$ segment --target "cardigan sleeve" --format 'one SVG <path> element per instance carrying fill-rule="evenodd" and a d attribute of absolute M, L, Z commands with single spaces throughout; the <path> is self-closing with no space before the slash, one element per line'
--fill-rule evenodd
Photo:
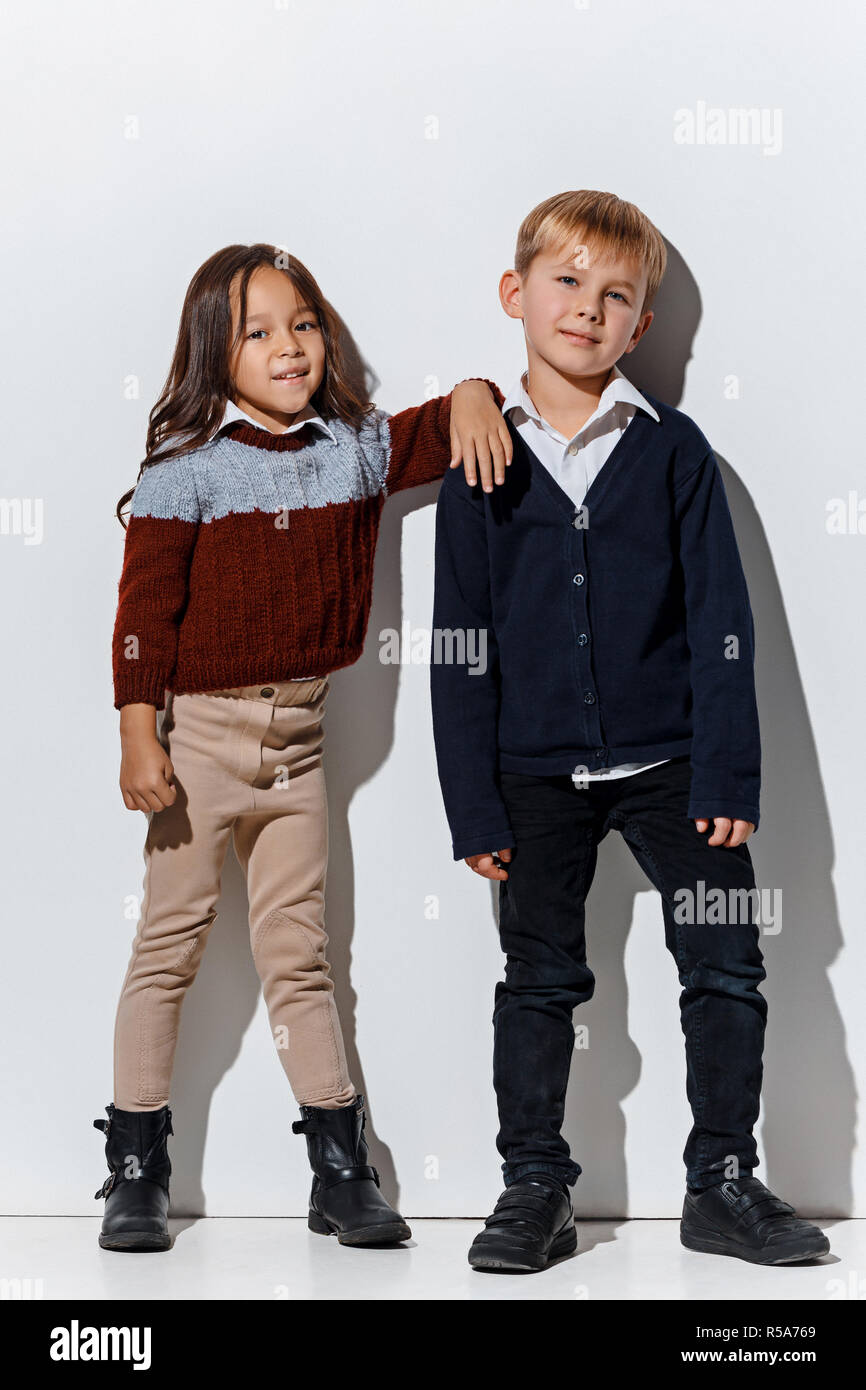
<path fill-rule="evenodd" d="M 754 676 L 754 624 L 746 583 L 721 473 L 712 451 L 674 490 L 685 595 L 687 641 L 689 646 L 693 733 L 691 754 L 692 782 L 687 814 L 691 818 L 735 817 L 759 824 L 761 745 Z"/>
<path fill-rule="evenodd" d="M 201 516 L 194 476 L 187 455 L 148 465 L 135 488 L 126 535 L 112 645 L 115 709 L 130 703 L 145 703 L 164 709 L 166 691 L 176 667 L 179 626 L 187 602 L 190 564 L 201 520 Z"/>
<path fill-rule="evenodd" d="M 383 411 L 378 412 L 380 423 L 380 440 L 384 455 L 383 490 L 387 494 L 441 479 L 448 470 L 451 458 L 450 421 L 452 393 L 442 397 L 437 397 L 391 416 Z M 485 380 L 500 410 L 506 399 L 496 384 L 485 379 L 470 379 Z"/>
<path fill-rule="evenodd" d="M 499 652 L 493 625 L 483 495 L 479 488 L 469 489 L 462 474 L 446 478 L 438 496 L 436 518 L 433 632 L 430 673 L 434 740 L 440 784 L 451 835 L 454 860 L 515 846 L 515 839 L 498 785 L 498 721 L 500 698 Z"/>

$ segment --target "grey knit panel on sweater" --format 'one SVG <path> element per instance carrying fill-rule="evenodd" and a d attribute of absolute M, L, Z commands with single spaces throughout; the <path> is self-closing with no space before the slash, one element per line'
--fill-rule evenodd
<path fill-rule="evenodd" d="M 222 434 L 197 449 L 146 468 L 136 487 L 131 506 L 131 515 L 205 523 L 233 513 L 277 512 L 364 499 L 383 493 L 390 459 L 389 413 L 377 408 L 358 430 L 336 418 L 327 420 L 337 443 L 317 430 L 315 439 L 295 450 L 271 450 L 242 443 Z"/>

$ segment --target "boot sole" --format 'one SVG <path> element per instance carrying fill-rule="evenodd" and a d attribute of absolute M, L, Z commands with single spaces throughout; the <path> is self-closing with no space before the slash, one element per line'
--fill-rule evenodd
<path fill-rule="evenodd" d="M 337 1227 L 332 1225 L 317 1213 L 310 1211 L 308 1217 L 308 1228 L 317 1234 L 330 1235 L 336 1234 L 338 1243 L 351 1246 L 369 1246 L 395 1243 L 410 1239 L 412 1234 L 409 1226 L 403 1220 L 341 1232 Z"/>
<path fill-rule="evenodd" d="M 505 1244 L 498 1250 L 494 1247 L 470 1249 L 468 1256 L 469 1263 L 475 1269 L 486 1271 L 538 1272 L 558 1258 L 572 1253 L 576 1250 L 578 1242 L 576 1229 L 572 1223 L 561 1231 L 555 1238 L 547 1255 L 532 1256 L 525 1251 L 519 1251 Z"/>
<path fill-rule="evenodd" d="M 169 1234 L 149 1232 L 125 1232 L 112 1235 L 99 1234 L 99 1246 L 104 1249 L 123 1252 L 139 1252 L 160 1251 L 169 1249 L 171 1245 L 171 1238 Z"/>
<path fill-rule="evenodd" d="M 684 1247 L 698 1252 L 731 1256 L 762 1265 L 772 1266 L 818 1259 L 830 1252 L 830 1243 L 828 1237 L 805 1239 L 787 1246 L 777 1245 L 768 1249 L 750 1249 L 720 1234 L 715 1235 L 699 1234 L 681 1226 L 680 1235 L 681 1243 Z"/>

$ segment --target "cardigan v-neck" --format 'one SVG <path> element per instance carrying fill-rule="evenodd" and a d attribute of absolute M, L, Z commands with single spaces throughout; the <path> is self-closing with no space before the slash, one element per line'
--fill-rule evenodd
<path fill-rule="evenodd" d="M 537 456 L 511 421 L 506 421 L 516 448 L 522 446 L 529 458 L 533 474 L 549 492 L 553 502 L 571 521 L 584 508 L 589 514 L 598 504 L 611 482 L 612 473 L 635 462 L 649 443 L 650 437 L 642 425 L 653 429 L 657 423 L 639 411 L 614 446 L 604 465 L 588 487 L 581 504 L 577 506 L 550 471 Z"/>
<path fill-rule="evenodd" d="M 615 364 L 600 395 L 596 408 L 571 436 L 566 436 L 541 415 L 529 391 L 529 374 L 526 370 L 509 390 L 502 408 L 503 415 L 515 425 L 525 441 L 567 494 L 577 503 L 581 501 L 591 482 L 603 466 L 637 409 L 657 419 L 655 408 Z"/>

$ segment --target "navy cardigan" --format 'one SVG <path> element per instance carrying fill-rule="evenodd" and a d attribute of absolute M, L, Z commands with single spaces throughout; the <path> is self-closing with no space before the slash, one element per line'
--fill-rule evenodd
<path fill-rule="evenodd" d="M 661 421 L 639 408 L 577 508 L 508 419 L 515 452 L 504 481 L 488 494 L 467 484 L 462 470 L 446 471 L 437 502 L 431 691 L 437 766 L 456 859 L 516 845 L 499 788 L 499 770 L 550 776 L 689 754 L 692 771 L 689 818 L 724 816 L 759 823 L 760 739 L 754 680 L 754 626 L 747 588 L 721 474 L 708 441 L 692 418 L 645 393 Z"/>

